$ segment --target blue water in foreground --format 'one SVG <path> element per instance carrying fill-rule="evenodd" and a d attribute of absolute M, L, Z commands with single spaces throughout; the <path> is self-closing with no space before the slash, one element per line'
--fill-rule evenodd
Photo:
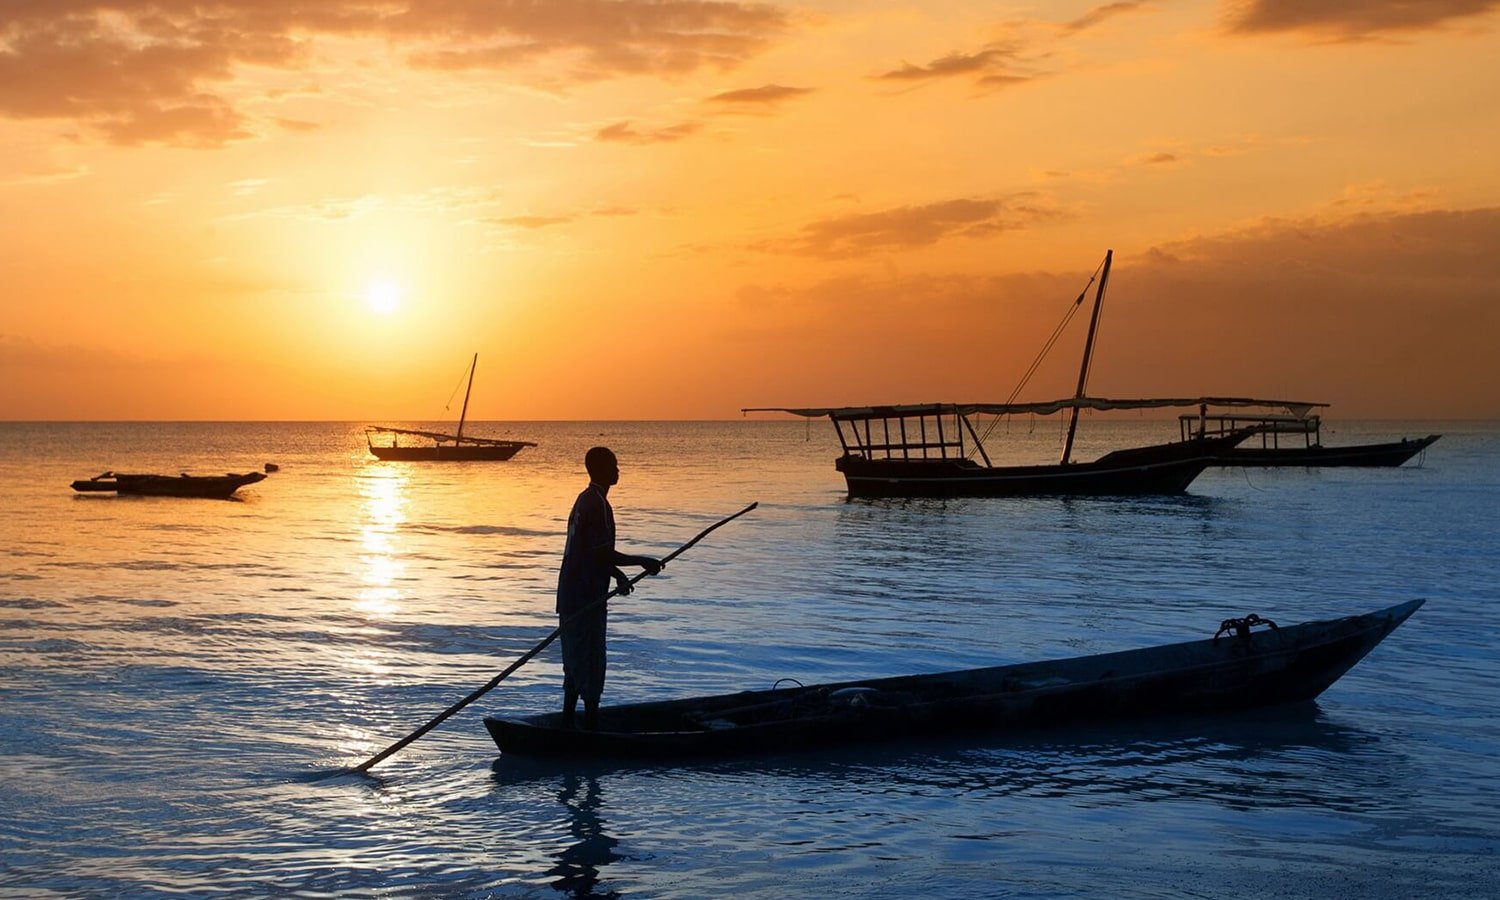
<path fill-rule="evenodd" d="M 931 897 L 1500 896 L 1500 425 L 1468 423 L 1348 423 L 1323 435 L 1333 445 L 1444 431 L 1421 465 L 1394 470 L 1209 470 L 1183 498 L 848 502 L 832 462 L 838 448 L 827 423 L 497 423 L 472 430 L 540 442 L 506 464 L 383 464 L 366 454 L 360 427 L 346 424 L 0 424 L 0 896 Z M 761 508 L 709 537 L 614 607 L 607 703 L 768 687 L 780 677 L 813 682 L 1065 657 L 1210 636 L 1223 618 L 1255 612 L 1285 624 L 1367 611 L 1419 596 L 1429 603 L 1313 705 L 1225 717 L 1028 733 L 977 741 L 933 741 L 677 767 L 552 767 L 502 762 L 480 723 L 483 713 L 547 711 L 560 701 L 560 669 L 555 646 L 457 717 L 363 777 L 313 778 L 371 755 L 486 681 L 551 631 L 555 571 L 584 448 L 598 442 L 616 447 L 624 474 L 614 494 L 622 548 L 660 555 L 753 500 Z M 103 471 L 246 472 L 270 461 L 282 469 L 232 502 L 73 495 L 67 483 Z M 1082 456 L 1169 436 L 1171 422 L 1084 422 Z M 1000 427 L 993 449 L 1044 458 L 1058 448 L 1056 425 Z"/>

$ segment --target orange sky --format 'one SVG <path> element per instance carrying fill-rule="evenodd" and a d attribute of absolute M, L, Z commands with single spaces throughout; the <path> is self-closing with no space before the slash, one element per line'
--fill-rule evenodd
<path fill-rule="evenodd" d="M 1090 387 L 1095 395 L 1270 395 L 1331 402 L 1330 417 L 1500 418 L 1500 0 L 1201 0 L 1197 2 L 739 2 L 254 0 L 0 0 L 0 419 L 436 419 L 473 351 L 481 355 L 471 415 L 478 419 L 733 418 L 741 406 L 1004 400 L 1109 247 L 1115 260 Z M 1086 318 L 1080 315 L 1022 400 L 1071 394 Z"/>

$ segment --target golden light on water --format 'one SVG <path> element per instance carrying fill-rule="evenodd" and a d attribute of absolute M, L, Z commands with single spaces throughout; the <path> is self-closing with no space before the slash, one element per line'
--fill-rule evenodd
<path fill-rule="evenodd" d="M 388 618 L 399 610 L 403 594 L 397 584 L 405 573 L 406 565 L 400 555 L 399 527 L 406 521 L 407 487 L 409 476 L 403 471 L 387 467 L 368 469 L 359 479 L 361 502 L 360 538 L 362 551 L 359 574 L 363 585 L 358 593 L 354 609 L 376 618 Z"/>

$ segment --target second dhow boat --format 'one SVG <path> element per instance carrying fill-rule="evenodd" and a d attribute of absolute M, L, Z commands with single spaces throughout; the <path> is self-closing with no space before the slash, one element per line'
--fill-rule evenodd
<path fill-rule="evenodd" d="M 1209 409 L 1216 404 L 1211 398 L 1204 398 L 1196 414 L 1179 415 L 1182 438 L 1209 437 L 1249 428 L 1255 438 L 1227 453 L 1214 464 L 1229 467 L 1398 467 L 1420 454 L 1440 438 L 1440 433 L 1417 438 L 1404 437 L 1398 441 L 1355 445 L 1329 446 L 1323 444 L 1321 434 L 1321 416 L 1311 411 L 1329 404 L 1263 400 L 1265 410 L 1227 412 Z"/>
<path fill-rule="evenodd" d="M 370 426 L 366 428 L 368 450 L 379 459 L 395 461 L 502 461 L 510 459 L 523 448 L 536 446 L 535 442 L 481 438 L 463 435 L 468 404 L 477 363 L 477 352 L 471 362 L 462 410 L 455 434 L 380 426 Z M 431 441 L 430 445 L 400 445 L 401 435 L 420 438 Z M 372 438 L 376 435 L 389 435 L 390 444 L 376 444 Z"/>

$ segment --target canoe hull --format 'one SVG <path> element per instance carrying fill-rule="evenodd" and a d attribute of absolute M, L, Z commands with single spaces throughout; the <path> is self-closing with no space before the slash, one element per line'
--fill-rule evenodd
<path fill-rule="evenodd" d="M 1399 467 L 1424 450 L 1441 437 L 1437 433 L 1420 438 L 1375 444 L 1332 447 L 1320 445 L 1308 447 L 1238 447 L 1226 452 L 1215 464 L 1230 467 L 1268 467 L 1291 466 L 1320 467 Z"/>
<path fill-rule="evenodd" d="M 252 472 L 241 474 L 227 474 L 223 476 L 168 476 L 149 474 L 111 474 L 90 479 L 74 481 L 71 486 L 76 491 L 85 493 L 100 492 L 114 492 L 121 495 L 177 497 L 215 499 L 229 499 L 240 487 L 261 481 L 266 477 L 263 473 Z"/>
<path fill-rule="evenodd" d="M 941 459 L 871 459 L 851 454 L 837 460 L 837 468 L 845 475 L 849 496 L 867 498 L 917 497 L 978 497 L 1174 495 L 1184 493 L 1194 479 L 1244 439 L 1245 433 L 1114 451 L 1092 462 L 1027 466 L 981 466 L 969 460 Z"/>
<path fill-rule="evenodd" d="M 522 718 L 486 717 L 485 724 L 501 752 L 518 756 L 656 758 L 784 753 L 806 748 L 961 733 L 993 733 L 1071 723 L 1091 723 L 1157 716 L 1219 713 L 1312 700 L 1351 668 L 1424 602 L 1417 600 L 1369 614 L 1235 636 L 1065 660 L 600 708 L 598 731 L 564 728 L 558 712 Z"/>

